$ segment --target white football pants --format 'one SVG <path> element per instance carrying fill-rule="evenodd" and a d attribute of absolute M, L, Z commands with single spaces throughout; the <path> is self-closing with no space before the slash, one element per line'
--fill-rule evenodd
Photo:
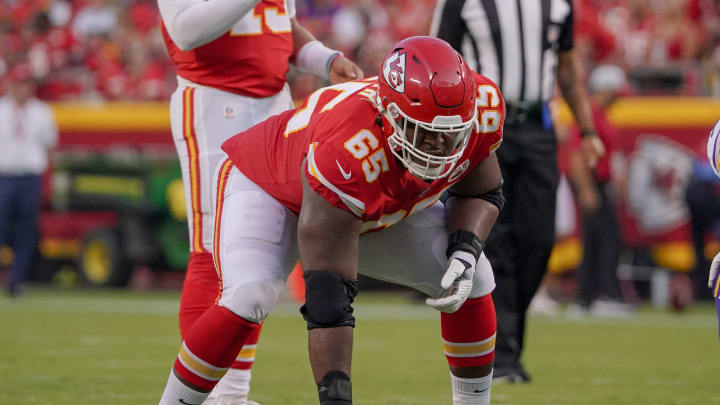
<path fill-rule="evenodd" d="M 239 171 L 233 167 L 226 183 L 220 217 L 215 231 L 217 240 L 213 253 L 222 281 L 222 294 L 219 303 L 245 319 L 254 322 L 260 322 L 265 319 L 277 302 L 290 272 L 298 259 L 297 234 L 298 217 Z M 448 235 L 445 226 L 444 205 L 439 202 L 388 228 L 361 236 L 359 250 L 359 273 L 377 279 L 414 288 L 432 297 L 439 297 L 443 292 L 440 282 L 445 270 Z M 483 253 L 476 268 L 473 290 L 470 297 L 475 298 L 491 293 L 495 284 L 490 264 Z"/>
<path fill-rule="evenodd" d="M 213 173 L 220 160 L 226 157 L 220 148 L 223 142 L 234 135 L 243 131 L 273 115 L 278 114 L 293 107 L 288 84 L 276 95 L 265 98 L 252 98 L 200 85 L 178 77 L 178 87 L 171 97 L 170 104 L 171 128 L 181 167 L 186 202 L 191 252 L 211 251 L 214 214 L 212 199 Z"/>

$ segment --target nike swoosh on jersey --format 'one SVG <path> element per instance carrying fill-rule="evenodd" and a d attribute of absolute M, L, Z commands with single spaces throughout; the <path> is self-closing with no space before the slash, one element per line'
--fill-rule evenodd
<path fill-rule="evenodd" d="M 336 159 L 336 163 L 342 175 L 345 180 L 349 180 L 351 177 L 352 176 L 352 172 L 345 172 L 343 168 L 337 160 Z"/>

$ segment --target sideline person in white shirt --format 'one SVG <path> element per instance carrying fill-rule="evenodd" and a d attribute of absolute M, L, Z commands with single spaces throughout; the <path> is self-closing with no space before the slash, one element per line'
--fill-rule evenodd
<path fill-rule="evenodd" d="M 41 207 L 42 187 L 42 176 L 48 166 L 48 151 L 56 145 L 58 136 L 56 123 L 51 107 L 34 97 L 37 85 L 29 66 L 21 64 L 12 68 L 8 75 L 10 82 L 9 91 L 0 100 L 0 181 L 0 245 L 9 245 L 13 250 L 14 258 L 7 286 L 7 292 L 12 297 L 17 297 L 24 292 L 23 283 L 28 280 L 37 249 L 38 237 L 38 218 Z"/>

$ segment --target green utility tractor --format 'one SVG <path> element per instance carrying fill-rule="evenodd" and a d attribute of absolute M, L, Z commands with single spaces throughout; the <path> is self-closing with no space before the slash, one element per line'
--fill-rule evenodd
<path fill-rule="evenodd" d="M 128 283 L 134 268 L 140 265 L 155 269 L 184 269 L 188 259 L 188 236 L 184 195 L 180 169 L 174 151 L 165 149 L 153 150 L 114 149 L 101 152 L 82 149 L 61 151 L 55 158 L 55 166 L 51 175 L 52 209 L 41 220 L 41 251 L 44 257 L 52 256 L 52 246 L 70 246 L 69 255 L 74 257 L 77 270 L 85 283 L 92 286 L 123 286 Z M 63 252 L 68 256 L 68 249 Z"/>

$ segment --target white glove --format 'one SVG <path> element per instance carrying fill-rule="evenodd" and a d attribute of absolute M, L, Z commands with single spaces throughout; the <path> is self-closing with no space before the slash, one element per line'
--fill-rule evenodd
<path fill-rule="evenodd" d="M 427 298 L 425 303 L 443 312 L 452 313 L 458 310 L 469 296 L 472 290 L 474 273 L 477 261 L 472 253 L 458 250 L 452 253 L 448 260 L 445 273 L 441 281 L 441 286 L 446 291 L 437 299 Z"/>
<path fill-rule="evenodd" d="M 720 267 L 720 253 L 718 253 L 713 260 L 710 267 L 708 285 L 712 290 L 716 286 L 714 286 L 713 282 L 717 274 Z"/>

